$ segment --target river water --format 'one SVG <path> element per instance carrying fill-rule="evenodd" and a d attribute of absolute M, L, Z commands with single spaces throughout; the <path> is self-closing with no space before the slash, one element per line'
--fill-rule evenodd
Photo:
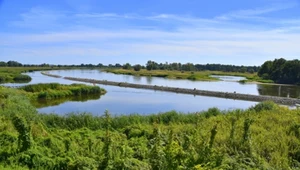
<path fill-rule="evenodd" d="M 52 106 L 41 105 L 38 110 L 42 113 L 51 113 L 64 114 L 72 112 L 89 112 L 95 115 L 102 115 L 106 109 L 107 110 L 114 115 L 123 114 L 129 114 L 133 113 L 146 114 L 164 112 L 174 110 L 185 113 L 202 111 L 212 107 L 216 107 L 222 110 L 242 109 L 246 109 L 256 104 L 257 102 L 244 101 L 211 97 L 182 94 L 149 90 L 127 88 L 111 86 L 99 85 L 101 87 L 106 89 L 107 93 L 98 99 L 93 98 L 89 100 L 85 99 L 72 99 L 55 103 L 51 103 Z M 214 81 L 210 82 L 183 80 L 177 80 L 154 77 L 145 77 L 126 75 L 118 75 L 97 70 L 60 70 L 49 72 L 52 74 L 60 75 L 64 77 L 68 76 L 71 77 L 85 78 L 123 82 L 164 86 L 174 87 L 193 88 L 216 91 L 244 93 L 245 94 L 264 95 L 299 97 L 300 95 L 300 87 L 296 86 L 249 84 L 243 84 L 236 82 L 243 79 L 243 77 L 223 76 L 216 76 L 224 81 Z M 64 84 L 79 83 L 59 78 L 55 78 L 42 75 L 40 72 L 26 73 L 33 78 L 29 84 L 56 82 Z M 21 84 L 5 84 L 11 86 Z"/>

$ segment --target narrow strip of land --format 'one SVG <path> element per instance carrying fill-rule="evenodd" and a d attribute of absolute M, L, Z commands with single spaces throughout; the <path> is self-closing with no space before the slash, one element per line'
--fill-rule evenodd
<path fill-rule="evenodd" d="M 223 98 L 230 99 L 241 100 L 254 101 L 259 102 L 268 100 L 270 101 L 274 101 L 275 103 L 287 105 L 293 105 L 298 104 L 300 103 L 300 99 L 292 98 L 280 97 L 272 96 L 268 96 L 244 94 L 232 92 L 222 92 L 216 91 L 200 90 L 195 88 L 193 89 L 182 88 L 151 85 L 136 84 L 123 82 L 118 82 L 103 80 L 88 79 L 82 78 L 68 77 L 64 77 L 64 79 L 75 81 L 90 83 L 97 84 L 109 85 L 113 86 L 126 87 L 132 88 L 147 89 L 161 91 L 173 92 L 177 93 L 190 94 L 194 95 L 207 96 Z M 44 72 L 43 74 L 48 76 L 55 77 L 59 77 L 61 76 L 53 75 Z"/>

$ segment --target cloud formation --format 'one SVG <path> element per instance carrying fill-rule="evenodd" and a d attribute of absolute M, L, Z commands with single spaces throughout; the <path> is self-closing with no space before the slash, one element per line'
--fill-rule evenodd
<path fill-rule="evenodd" d="M 300 44 L 300 20 L 287 18 L 277 18 L 265 16 L 270 13 L 283 11 L 287 9 L 297 7 L 295 3 L 276 5 L 266 8 L 259 8 L 235 11 L 211 18 L 201 18 L 188 15 L 161 14 L 149 15 L 108 13 L 79 12 L 61 11 L 55 11 L 38 7 L 34 7 L 29 11 L 20 15 L 20 19 L 11 21 L 9 25 L 22 31 L 0 33 L 0 54 L 5 60 L 13 59 L 24 62 L 32 58 L 37 63 L 41 62 L 74 64 L 83 63 L 107 63 L 121 62 L 144 63 L 150 59 L 160 62 L 174 62 L 217 63 L 244 65 L 259 65 L 266 60 L 281 57 L 289 59 L 296 58 L 300 51 L 296 44 Z M 240 22 L 241 19 L 248 21 L 253 22 Z"/>

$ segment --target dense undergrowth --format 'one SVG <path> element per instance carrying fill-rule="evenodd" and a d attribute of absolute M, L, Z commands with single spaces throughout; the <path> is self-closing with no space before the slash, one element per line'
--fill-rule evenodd
<path fill-rule="evenodd" d="M 134 115 L 111 116 L 108 111 L 98 117 L 87 113 L 61 115 L 51 114 L 39 114 L 26 97 L 15 93 L 13 89 L 10 89 L 0 95 L 0 169 L 289 169 L 300 169 L 300 110 L 290 110 L 269 102 L 261 103 L 246 110 L 220 111 L 216 107 L 204 112 L 185 114 L 174 111 L 150 115 Z"/>

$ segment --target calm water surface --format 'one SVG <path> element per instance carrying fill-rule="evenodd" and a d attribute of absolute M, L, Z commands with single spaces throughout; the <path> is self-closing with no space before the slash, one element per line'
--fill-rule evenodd
<path fill-rule="evenodd" d="M 39 108 L 39 112 L 46 113 L 52 113 L 63 114 L 73 112 L 89 112 L 98 115 L 102 115 L 105 110 L 109 110 L 113 114 L 128 114 L 133 113 L 146 114 L 170 111 L 170 110 L 174 110 L 187 113 L 188 112 L 194 112 L 206 110 L 212 107 L 216 107 L 222 110 L 241 109 L 245 109 L 256 104 L 258 102 L 242 101 L 229 99 L 225 99 L 213 97 L 197 96 L 149 90 L 126 88 L 112 86 L 98 85 L 101 87 L 106 89 L 107 93 L 98 99 L 85 100 L 81 101 L 73 101 L 59 102 L 50 106 Z M 65 76 L 105 80 L 143 84 L 160 85 L 174 87 L 194 88 L 206 90 L 222 91 L 231 92 L 235 91 L 241 93 L 260 95 L 286 95 L 295 96 L 299 95 L 299 88 L 295 86 L 280 86 L 268 85 L 246 84 L 242 84 L 233 81 L 240 81 L 242 78 L 229 76 L 221 77 L 223 81 L 215 82 L 204 82 L 184 80 L 174 80 L 152 77 L 145 77 L 125 75 L 117 75 L 110 73 L 103 72 L 99 70 L 61 70 L 57 71 L 51 71 L 51 74 L 55 74 Z M 32 81 L 28 84 L 56 82 L 64 84 L 79 83 L 68 80 L 55 78 L 42 75 L 40 72 L 26 73 L 32 77 Z M 21 84 L 5 84 L 12 86 Z M 291 93 L 296 93 L 292 95 Z"/>

